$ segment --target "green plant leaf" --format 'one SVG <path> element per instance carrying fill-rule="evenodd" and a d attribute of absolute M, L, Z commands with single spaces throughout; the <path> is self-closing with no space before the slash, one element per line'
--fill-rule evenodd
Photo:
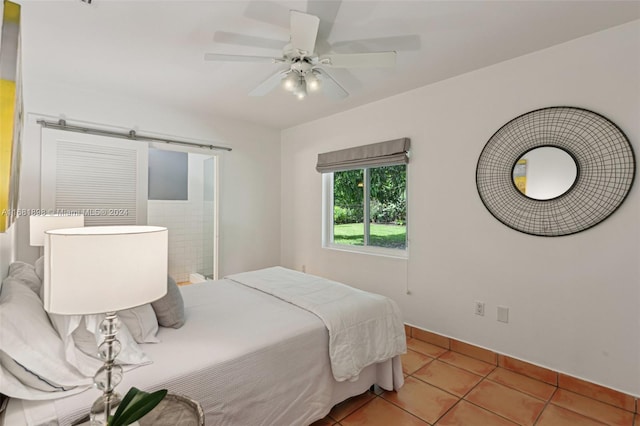
<path fill-rule="evenodd" d="M 119 418 L 124 410 L 130 403 L 133 398 L 142 391 L 135 387 L 132 387 L 123 398 L 116 411 L 108 420 L 108 425 L 111 426 L 113 425 L 113 419 Z"/>
<path fill-rule="evenodd" d="M 140 419 L 158 405 L 162 399 L 166 396 L 168 390 L 164 389 L 151 393 L 149 393 L 133 388 L 127 393 L 124 399 L 113 418 L 112 422 L 108 426 L 126 426 Z"/>

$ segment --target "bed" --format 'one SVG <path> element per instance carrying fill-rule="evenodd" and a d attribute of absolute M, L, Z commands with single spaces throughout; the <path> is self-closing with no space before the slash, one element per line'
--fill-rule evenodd
<path fill-rule="evenodd" d="M 406 351 L 404 331 L 395 303 L 386 298 L 357 290 L 313 276 L 277 267 L 181 287 L 186 322 L 180 329 L 160 327 L 156 337 L 162 342 L 140 344 L 141 349 L 154 361 L 126 372 L 118 390 L 123 393 L 132 386 L 149 391 L 166 388 L 172 393 L 186 395 L 202 404 L 207 425 L 307 425 L 326 416 L 334 405 L 352 396 L 360 394 L 375 384 L 387 390 L 398 389 L 404 384 L 399 354 Z M 42 402 L 10 398 L 4 421 L 5 426 L 54 424 L 69 425 L 86 414 L 99 392 L 91 389 L 71 396 Z M 359 297 L 383 302 L 389 310 L 381 315 L 380 307 L 366 302 L 361 314 L 354 315 L 351 308 Z M 346 307 L 350 312 L 345 316 L 336 312 Z M 319 284 L 328 286 L 321 292 L 315 290 Z M 377 325 L 370 318 L 383 318 Z M 358 327 L 343 326 L 350 321 Z"/>

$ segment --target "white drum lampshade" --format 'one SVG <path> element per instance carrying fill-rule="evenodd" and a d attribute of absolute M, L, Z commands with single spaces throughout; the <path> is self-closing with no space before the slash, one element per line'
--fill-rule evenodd
<path fill-rule="evenodd" d="M 90 227 L 48 230 L 45 234 L 44 308 L 49 312 L 61 314 L 88 314 L 113 312 L 145 304 L 157 300 L 166 294 L 167 288 L 168 258 L 168 232 L 166 228 L 150 226 L 98 226 Z"/>

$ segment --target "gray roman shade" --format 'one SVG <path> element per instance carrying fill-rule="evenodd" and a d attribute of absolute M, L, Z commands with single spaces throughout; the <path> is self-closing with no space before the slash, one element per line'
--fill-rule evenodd
<path fill-rule="evenodd" d="M 361 146 L 341 150 L 318 154 L 318 158 L 316 169 L 319 173 L 324 173 L 369 167 L 373 167 L 406 164 L 409 162 L 408 152 L 410 147 L 410 138 L 402 138 L 393 140 Z"/>

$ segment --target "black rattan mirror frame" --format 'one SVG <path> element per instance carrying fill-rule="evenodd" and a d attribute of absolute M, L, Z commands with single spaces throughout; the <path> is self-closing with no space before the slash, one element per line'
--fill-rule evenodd
<path fill-rule="evenodd" d="M 508 227 L 527 234 L 542 236 L 562 236 L 581 232 L 598 224 L 611 215 L 623 202 L 631 189 L 635 176 L 635 155 L 627 137 L 619 127 L 602 115 L 582 108 L 561 106 L 543 108 L 526 113 L 511 120 L 493 134 L 481 152 L 476 169 L 476 186 L 482 202 L 493 216 Z M 575 159 L 578 170 L 576 181 L 570 189 L 560 196 L 549 200 L 538 200 L 526 197 L 513 185 L 512 170 L 519 158 L 526 152 L 541 146 L 552 146 L 565 150 Z"/>

